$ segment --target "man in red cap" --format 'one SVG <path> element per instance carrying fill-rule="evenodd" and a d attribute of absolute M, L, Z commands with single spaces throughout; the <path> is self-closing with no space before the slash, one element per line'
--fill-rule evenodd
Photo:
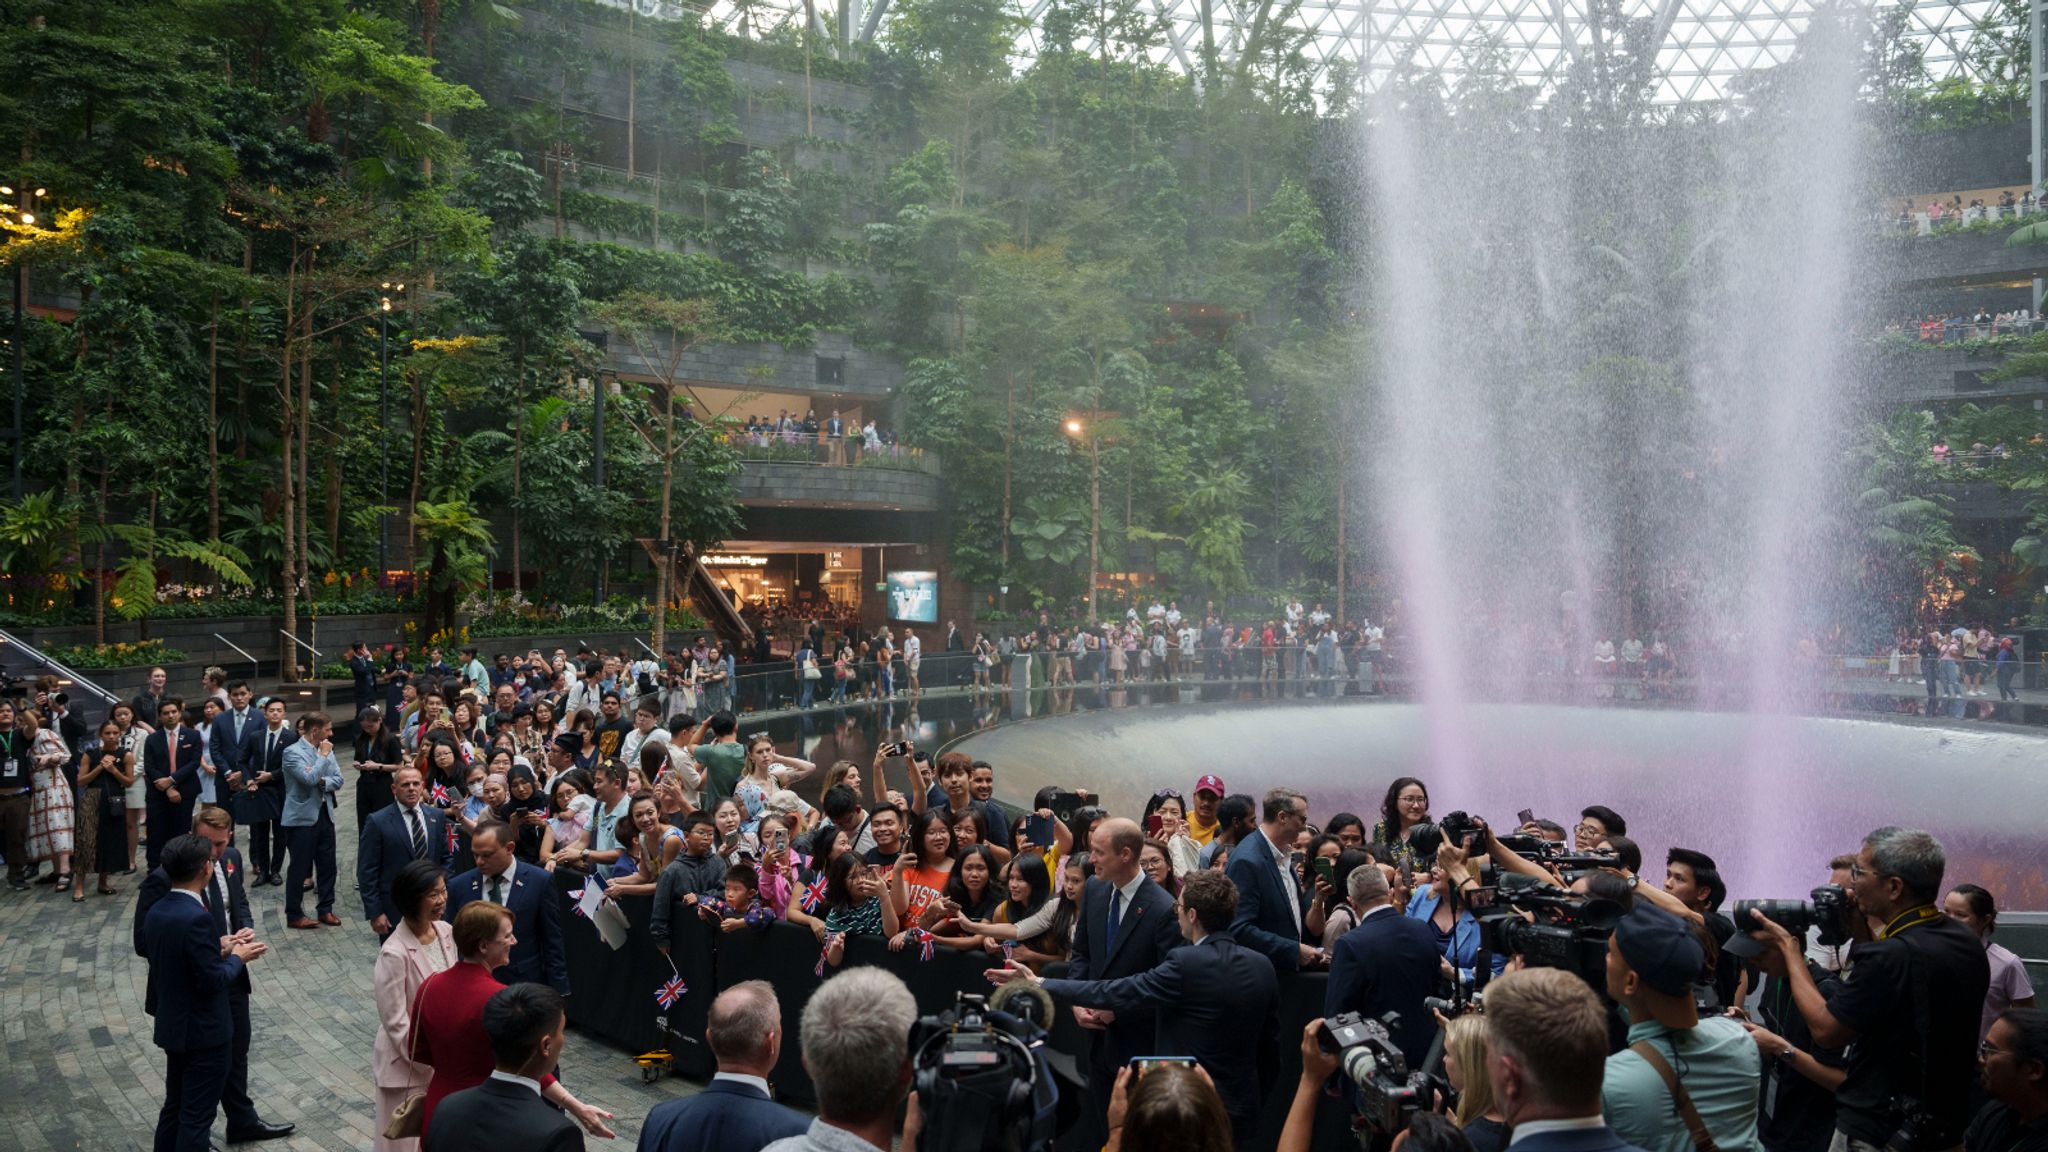
<path fill-rule="evenodd" d="M 1214 839 L 1218 828 L 1217 807 L 1226 790 L 1223 783 L 1217 775 L 1203 775 L 1197 782 L 1194 791 L 1194 808 L 1187 816 L 1188 835 L 1199 844 L 1206 846 Z"/>

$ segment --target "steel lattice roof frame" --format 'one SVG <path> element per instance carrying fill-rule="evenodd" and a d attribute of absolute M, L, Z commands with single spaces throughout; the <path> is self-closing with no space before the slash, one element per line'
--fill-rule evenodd
<path fill-rule="evenodd" d="M 1584 0 L 1302 0 L 1290 7 L 1288 0 L 1134 0 L 1141 10 L 1157 19 L 1164 34 L 1155 58 L 1192 73 L 1202 44 L 1205 17 L 1221 58 L 1232 60 L 1257 20 L 1280 11 L 1286 28 L 1304 36 L 1303 51 L 1320 71 L 1342 59 L 1358 69 L 1369 92 L 1403 71 L 1435 74 L 1453 84 L 1482 52 L 1504 53 L 1507 69 L 1520 81 L 1548 91 L 1591 36 Z M 1653 20 L 1657 44 L 1658 103 L 1669 104 L 1724 99 L 1742 75 L 1788 61 L 1817 6 L 1814 0 L 1621 0 L 1624 18 Z M 1971 75 L 1971 47 L 1996 9 L 1995 0 L 1888 0 L 1879 7 L 1907 9 L 1907 27 L 1923 44 L 1930 79 Z M 803 23 L 808 8 L 804 0 L 712 0 L 708 7 L 676 0 L 597 0 L 658 18 L 707 11 L 715 25 L 733 33 L 770 33 Z M 886 22 L 891 0 L 812 0 L 808 10 L 820 42 L 834 51 L 875 37 Z M 1052 0 L 1018 0 L 1026 28 L 1017 45 L 1021 58 L 1036 51 L 1038 23 Z"/>

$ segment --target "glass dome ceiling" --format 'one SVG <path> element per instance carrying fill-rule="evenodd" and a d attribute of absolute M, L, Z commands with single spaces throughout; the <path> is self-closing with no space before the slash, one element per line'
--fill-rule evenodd
<path fill-rule="evenodd" d="M 1320 72 L 1339 62 L 1362 75 L 1369 92 L 1399 73 L 1434 73 L 1451 85 L 1478 60 L 1491 59 L 1525 83 L 1548 89 L 1593 36 L 1587 0 L 1132 0 L 1134 16 L 1149 17 L 1161 31 L 1154 57 L 1192 71 L 1208 35 L 1224 60 L 1232 59 L 1254 38 L 1300 40 L 1300 51 Z M 1729 96 L 1745 73 L 1788 61 L 1817 6 L 1814 0 L 1620 0 L 1624 19 L 1650 21 L 1657 39 L 1658 103 L 1709 101 Z M 2007 30 L 1997 0 L 1939 0 L 1920 3 L 1891 1 L 1876 8 L 1903 9 L 1906 31 L 1921 42 L 1930 81 L 1973 74 L 1976 41 Z M 810 9 L 823 51 L 886 34 L 891 0 L 814 0 Z M 766 35 L 801 25 L 807 9 L 803 0 L 713 0 L 708 9 L 714 24 L 736 34 Z M 677 18 L 706 8 L 673 0 L 598 0 L 654 18 Z M 1019 0 L 1025 26 L 1018 53 L 1028 58 L 1036 47 L 1037 23 L 1051 6 L 1051 0 Z"/>

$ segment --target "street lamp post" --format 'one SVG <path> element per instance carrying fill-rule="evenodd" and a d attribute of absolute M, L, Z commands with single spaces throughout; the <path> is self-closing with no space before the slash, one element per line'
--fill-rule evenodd
<path fill-rule="evenodd" d="M 604 498 L 605 414 L 608 368 L 599 371 L 593 382 L 593 424 L 592 441 L 593 463 L 593 482 L 600 505 Z M 601 554 L 597 560 L 594 584 L 594 606 L 604 603 L 606 559 Z"/>
<path fill-rule="evenodd" d="M 1089 446 L 1091 482 L 1091 508 L 1088 589 L 1088 616 L 1091 624 L 1097 620 L 1098 595 L 1100 484 L 1100 453 L 1101 439 L 1098 429 L 1077 418 L 1070 418 L 1065 425 L 1069 434 L 1078 437 L 1085 435 Z"/>
<path fill-rule="evenodd" d="M 386 282 L 381 286 L 387 294 L 380 297 L 380 388 L 379 392 L 381 453 L 380 472 L 380 508 L 389 508 L 390 434 L 388 371 L 388 325 L 392 304 L 389 292 L 403 290 L 405 285 Z M 388 555 L 388 512 L 380 511 L 378 551 L 380 582 L 389 570 Z"/>

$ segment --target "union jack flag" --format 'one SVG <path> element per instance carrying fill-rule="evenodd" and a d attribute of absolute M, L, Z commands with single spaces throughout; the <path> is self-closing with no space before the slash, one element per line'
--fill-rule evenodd
<path fill-rule="evenodd" d="M 841 934 L 835 932 L 827 934 L 819 959 L 814 969 L 814 975 L 823 978 L 826 963 L 826 956 L 832 944 L 840 938 Z"/>
<path fill-rule="evenodd" d="M 444 807 L 451 803 L 453 799 L 444 784 L 436 781 L 432 786 L 429 793 L 430 802 L 437 807 Z"/>
<path fill-rule="evenodd" d="M 799 907 L 808 915 L 815 915 L 822 903 L 822 893 L 818 884 L 805 884 Z"/>
<path fill-rule="evenodd" d="M 919 946 L 919 960 L 924 961 L 931 961 L 935 953 L 935 935 L 923 929 L 913 929 L 913 935 Z"/>
<path fill-rule="evenodd" d="M 687 990 L 684 980 L 678 974 L 662 984 L 655 994 L 655 998 L 660 1007 L 667 1009 L 671 1008 L 680 1000 Z"/>
<path fill-rule="evenodd" d="M 1001 948 L 1007 962 L 1014 962 L 1014 953 L 1016 946 L 1014 940 L 1005 940 L 1001 942 Z"/>

